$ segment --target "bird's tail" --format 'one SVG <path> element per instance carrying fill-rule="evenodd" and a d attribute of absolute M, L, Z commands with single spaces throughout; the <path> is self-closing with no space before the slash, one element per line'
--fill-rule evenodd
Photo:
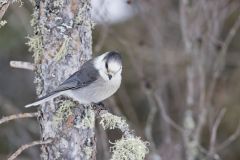
<path fill-rule="evenodd" d="M 27 105 L 25 105 L 25 108 L 28 108 L 32 106 L 36 106 L 51 100 L 55 98 L 56 97 L 60 96 L 62 93 L 63 92 L 56 92 L 58 93 L 54 92 L 52 93 L 51 93 L 38 99 L 37 101 Z"/>

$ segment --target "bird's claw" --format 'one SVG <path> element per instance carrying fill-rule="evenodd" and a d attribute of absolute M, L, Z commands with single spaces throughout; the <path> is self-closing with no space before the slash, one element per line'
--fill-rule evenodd
<path fill-rule="evenodd" d="M 103 110 L 107 110 L 107 109 L 103 103 L 101 102 L 97 103 L 92 103 L 91 105 L 93 109 L 94 110 L 98 113 L 99 113 Z"/>

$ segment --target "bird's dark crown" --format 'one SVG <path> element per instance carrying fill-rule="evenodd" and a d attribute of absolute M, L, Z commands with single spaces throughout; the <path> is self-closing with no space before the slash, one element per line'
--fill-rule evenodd
<path fill-rule="evenodd" d="M 106 62 L 110 61 L 114 61 L 120 64 L 122 64 L 122 59 L 120 53 L 119 53 L 115 51 L 112 51 L 108 52 L 108 54 L 103 58 L 107 61 Z"/>

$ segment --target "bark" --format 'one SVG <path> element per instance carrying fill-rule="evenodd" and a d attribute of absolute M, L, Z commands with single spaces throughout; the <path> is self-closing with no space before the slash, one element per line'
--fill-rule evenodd
<path fill-rule="evenodd" d="M 73 73 L 78 70 L 83 63 L 91 57 L 92 51 L 92 23 L 90 15 L 90 1 L 82 0 L 36 0 L 35 5 L 35 10 L 33 14 L 32 25 L 34 28 L 35 35 L 29 39 L 30 50 L 33 50 L 36 67 L 36 74 L 35 81 L 38 87 L 36 87 L 38 96 L 42 96 L 50 92 Z M 95 133 L 94 126 L 95 120 L 94 113 L 90 107 L 86 106 L 81 106 L 74 103 L 66 97 L 60 97 L 51 102 L 44 104 L 39 108 L 40 114 L 39 120 L 42 140 L 53 139 L 53 143 L 43 146 L 42 147 L 41 159 L 46 160 L 61 159 L 74 160 L 95 159 L 96 149 Z"/>

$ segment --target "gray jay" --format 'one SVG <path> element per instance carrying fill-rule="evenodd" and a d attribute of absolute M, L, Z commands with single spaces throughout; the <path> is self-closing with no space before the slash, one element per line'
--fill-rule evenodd
<path fill-rule="evenodd" d="M 38 105 L 46 102 L 52 99 L 61 95 L 69 96 L 70 97 L 77 101 L 81 104 L 85 104 L 98 103 L 104 100 L 112 95 L 117 91 L 120 86 L 121 82 L 122 63 L 122 59 L 119 53 L 112 51 L 103 54 L 97 57 L 86 62 L 81 66 L 80 70 L 71 75 L 70 77 L 61 84 L 54 90 L 45 96 L 39 98 L 36 102 L 26 105 L 25 107 L 37 106 Z"/>

